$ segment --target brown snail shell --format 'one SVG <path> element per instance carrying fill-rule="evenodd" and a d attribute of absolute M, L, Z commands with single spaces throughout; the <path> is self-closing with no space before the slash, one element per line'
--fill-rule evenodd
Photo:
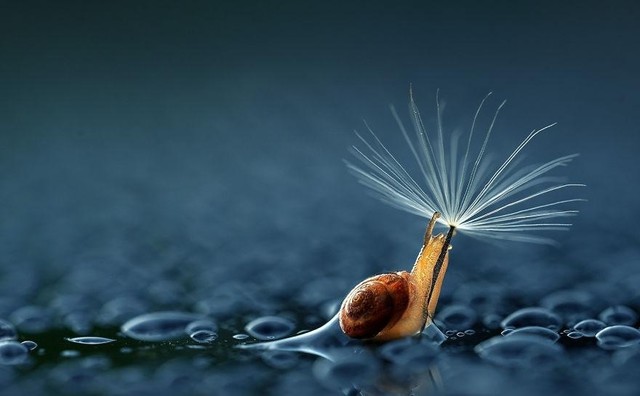
<path fill-rule="evenodd" d="M 409 278 L 410 274 L 403 270 L 402 272 L 383 274 L 366 279 L 356 286 L 347 296 L 341 305 L 340 314 L 340 321 L 343 332 L 353 338 L 373 338 L 385 328 L 394 324 L 399 320 L 409 303 L 411 283 Z"/>
<path fill-rule="evenodd" d="M 446 236 L 442 234 L 433 237 L 432 232 L 439 214 L 436 212 L 428 225 L 423 244 L 411 273 L 404 271 L 381 274 L 366 279 L 353 288 L 342 303 L 339 315 L 340 326 L 343 332 L 350 337 L 359 339 L 388 340 L 418 334 L 433 316 L 448 263 L 448 251 L 454 230 L 452 226 Z"/>

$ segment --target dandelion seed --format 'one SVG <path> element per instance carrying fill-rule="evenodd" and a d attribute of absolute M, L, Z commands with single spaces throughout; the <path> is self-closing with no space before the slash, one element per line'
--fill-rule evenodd
<path fill-rule="evenodd" d="M 539 165 L 520 166 L 523 150 L 535 138 L 555 125 L 551 124 L 532 131 L 496 168 L 489 159 L 488 146 L 499 113 L 506 102 L 501 103 L 496 110 L 482 140 L 477 139 L 478 118 L 490 93 L 482 100 L 475 113 L 465 144 L 461 148 L 455 136 L 446 145 L 438 94 L 436 107 L 437 115 L 435 133 L 426 129 L 410 90 L 409 110 L 416 138 L 411 138 L 403 122 L 392 106 L 391 111 L 418 167 L 420 179 L 414 178 L 400 161 L 385 146 L 370 128 L 366 125 L 372 139 L 356 134 L 364 146 L 353 146 L 352 151 L 361 164 L 355 165 L 347 161 L 347 165 L 361 183 L 372 189 L 380 199 L 392 206 L 423 217 L 431 218 L 434 213 L 439 212 L 438 222 L 469 236 L 540 243 L 555 243 L 552 239 L 532 234 L 538 231 L 557 230 L 567 230 L 572 224 L 565 220 L 579 212 L 566 206 L 584 199 L 576 198 L 557 200 L 549 199 L 555 191 L 585 186 L 581 184 L 560 182 L 558 178 L 548 175 L 551 171 L 569 164 L 578 154 L 566 155 Z"/>

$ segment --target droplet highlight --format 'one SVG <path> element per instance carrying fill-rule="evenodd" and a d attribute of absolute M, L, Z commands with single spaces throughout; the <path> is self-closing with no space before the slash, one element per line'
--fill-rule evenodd
<path fill-rule="evenodd" d="M 201 319 L 202 316 L 190 313 L 168 311 L 166 312 L 158 312 L 141 315 L 130 320 L 123 324 L 121 329 L 124 334 L 129 337 L 137 340 L 155 342 L 166 341 L 180 338 L 188 336 L 185 331 L 188 324 L 196 320 Z"/>
<path fill-rule="evenodd" d="M 266 316 L 254 320 L 245 326 L 245 330 L 253 337 L 260 340 L 272 340 L 284 337 L 290 334 L 295 328 L 295 324 L 291 321 L 282 317 L 272 316 Z"/>

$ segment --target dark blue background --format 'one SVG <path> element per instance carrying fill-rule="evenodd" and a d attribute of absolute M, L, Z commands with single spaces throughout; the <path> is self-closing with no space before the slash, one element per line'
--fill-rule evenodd
<path fill-rule="evenodd" d="M 490 147 L 503 155 L 532 130 L 557 121 L 558 125 L 531 144 L 526 157 L 535 163 L 578 151 L 582 155 L 562 174 L 589 186 L 575 194 L 586 199 L 570 233 L 556 234 L 562 248 L 518 246 L 519 254 L 461 237 L 456 240 L 443 297 L 445 301 L 459 283 L 476 280 L 502 282 L 499 273 L 512 271 L 524 300 L 533 301 L 555 288 L 591 281 L 612 285 L 638 271 L 638 151 L 640 147 L 640 6 L 635 2 L 430 2 L 241 2 L 155 1 L 1 1 L 0 6 L 0 265 L 2 269 L 2 316 L 24 303 L 43 303 L 72 285 L 103 303 L 110 289 L 117 293 L 131 289 L 143 294 L 151 286 L 170 291 L 159 307 L 190 309 L 192 302 L 218 288 L 211 281 L 261 285 L 260 291 L 292 303 L 301 288 L 322 276 L 330 280 L 317 288 L 328 300 L 341 297 L 354 282 L 377 271 L 410 267 L 426 221 L 395 210 L 368 198 L 342 164 L 364 119 L 395 152 L 406 149 L 387 106 L 392 102 L 404 117 L 410 83 L 426 121 L 434 120 L 436 88 L 447 105 L 444 116 L 447 129 L 467 128 L 482 96 L 493 90 L 492 107 L 507 98 Z M 186 281 L 171 293 L 175 278 Z M 198 284 L 197 277 L 204 267 L 208 272 Z M 530 265 L 545 256 L 545 264 Z"/>
<path fill-rule="evenodd" d="M 137 218 L 147 211 L 149 220 L 176 229 L 170 217 L 201 217 L 194 205 L 212 208 L 223 205 L 223 214 L 233 215 L 238 239 L 257 224 L 269 229 L 277 219 L 339 218 L 353 213 L 374 223 L 377 216 L 412 224 L 411 236 L 423 227 L 422 222 L 370 201 L 344 170 L 340 159 L 350 156 L 345 149 L 356 141 L 351 130 L 361 129 L 364 118 L 391 147 L 404 148 L 386 105 L 393 103 L 404 113 L 409 83 L 413 83 L 417 100 L 427 120 L 433 118 L 436 88 L 448 105 L 444 119 L 449 128 L 466 128 L 479 101 L 488 90 L 509 101 L 492 144 L 502 154 L 531 130 L 555 121 L 560 124 L 531 147 L 530 157 L 542 160 L 574 151 L 583 154 L 567 171 L 570 179 L 590 185 L 580 195 L 589 199 L 573 232 L 589 227 L 580 221 L 598 217 L 602 233 L 622 227 L 630 238 L 633 221 L 638 215 L 637 182 L 640 117 L 637 110 L 640 103 L 639 7 L 633 2 L 616 2 L 610 5 L 586 2 L 428 2 L 375 4 L 367 2 L 264 2 L 193 2 L 3 2 L 0 18 L 0 183 L 2 247 L 22 256 L 28 248 L 15 248 L 20 243 L 38 243 L 39 238 L 62 238 L 76 227 L 65 220 L 65 210 L 96 216 L 96 228 L 113 221 L 109 210 Z M 304 230 L 309 238 L 322 238 L 333 230 L 328 219 L 326 228 Z M 268 206 L 272 199 L 288 204 Z M 374 227 L 383 234 L 385 223 Z"/>

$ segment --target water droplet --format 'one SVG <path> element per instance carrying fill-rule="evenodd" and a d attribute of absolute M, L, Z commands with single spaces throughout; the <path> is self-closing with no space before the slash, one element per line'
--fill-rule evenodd
<path fill-rule="evenodd" d="M 503 335 L 508 336 L 512 336 L 525 335 L 539 337 L 546 339 L 550 341 L 555 342 L 560 338 L 560 335 L 554 331 L 544 327 L 536 326 L 528 326 L 515 329 Z"/>
<path fill-rule="evenodd" d="M 563 350 L 559 345 L 540 337 L 528 335 L 518 335 L 514 336 L 503 337 L 499 336 L 491 338 L 477 345 L 474 349 L 481 358 L 497 365 L 511 367 L 525 367 L 544 366 L 548 365 L 559 360 Z"/>
<path fill-rule="evenodd" d="M 599 315 L 599 319 L 604 322 L 608 325 L 624 325 L 631 326 L 635 324 L 638 320 L 638 316 L 633 310 L 628 307 L 622 305 L 618 305 L 604 309 Z"/>
<path fill-rule="evenodd" d="M 167 311 L 169 312 L 158 312 L 146 314 L 136 317 L 126 322 L 121 328 L 122 332 L 127 336 L 136 340 L 156 342 L 159 341 L 166 341 L 180 338 L 186 336 L 185 329 L 188 324 L 202 317 L 193 313 Z"/>
<path fill-rule="evenodd" d="M 217 332 L 217 324 L 210 320 L 198 320 L 190 323 L 186 326 L 185 330 L 187 334 L 192 334 L 200 330 L 206 330 L 212 332 Z"/>
<path fill-rule="evenodd" d="M 237 340 L 246 340 L 248 337 L 249 339 L 249 335 L 245 334 L 236 334 L 231 337 Z"/>
<path fill-rule="evenodd" d="M 253 337 L 260 340 L 271 340 L 284 337 L 290 334 L 295 329 L 295 324 L 291 321 L 287 319 L 275 316 L 266 316 L 254 320 L 246 325 L 245 330 Z"/>
<path fill-rule="evenodd" d="M 613 326 L 607 327 L 596 334 L 596 338 L 598 339 L 598 346 L 608 350 L 628 347 L 634 345 L 640 344 L 640 331 L 632 327 L 623 325 L 615 325 Z"/>
<path fill-rule="evenodd" d="M 467 331 L 466 329 L 464 333 L 467 335 L 473 335 L 475 334 L 475 330 L 471 329 L 468 329 Z"/>
<path fill-rule="evenodd" d="M 583 337 L 584 336 L 581 332 L 577 331 L 572 331 L 568 333 L 567 332 L 567 337 L 571 338 L 572 339 L 578 339 Z"/>
<path fill-rule="evenodd" d="M 208 330 L 197 330 L 189 335 L 191 339 L 199 343 L 211 343 L 217 339 L 218 335 L 216 332 Z"/>
<path fill-rule="evenodd" d="M 445 328 L 451 330 L 464 330 L 472 327 L 477 322 L 477 313 L 472 309 L 462 305 L 450 305 L 441 310 L 436 317 L 440 321 L 441 321 Z"/>
<path fill-rule="evenodd" d="M 529 307 L 518 310 L 507 317 L 500 323 L 503 328 L 515 328 L 531 326 L 536 326 L 545 327 L 555 331 L 559 331 L 562 323 L 559 317 L 550 311 L 544 308 L 534 307 Z"/>
<path fill-rule="evenodd" d="M 28 348 L 29 351 L 35 350 L 38 346 L 39 345 L 35 342 L 30 340 L 24 340 L 26 341 L 22 341 L 21 344 Z"/>
<path fill-rule="evenodd" d="M 594 298 L 590 293 L 579 290 L 562 290 L 548 295 L 540 301 L 541 306 L 550 310 L 564 319 L 565 322 L 574 322 L 589 317 L 592 313 L 593 302 Z"/>
<path fill-rule="evenodd" d="M 78 344 L 89 345 L 101 345 L 111 343 L 117 341 L 114 339 L 99 337 L 86 336 L 84 337 L 66 338 L 67 341 Z"/>
<path fill-rule="evenodd" d="M 52 325 L 52 316 L 50 311 L 44 308 L 36 306 L 24 306 L 13 312 L 10 319 L 16 326 L 19 330 L 28 333 L 42 333 L 48 330 Z"/>
<path fill-rule="evenodd" d="M 0 364 L 7 365 L 14 365 L 24 363 L 28 358 L 29 349 L 26 346 L 18 342 L 10 340 L 0 341 Z"/>
<path fill-rule="evenodd" d="M 586 337 L 593 337 L 600 331 L 606 327 L 606 324 L 598 320 L 592 319 L 587 319 L 580 322 L 573 326 L 573 329 L 581 334 Z"/>
<path fill-rule="evenodd" d="M 0 340 L 14 340 L 17 338 L 17 334 L 15 329 L 13 325 L 12 324 L 1 319 L 0 320 Z"/>

